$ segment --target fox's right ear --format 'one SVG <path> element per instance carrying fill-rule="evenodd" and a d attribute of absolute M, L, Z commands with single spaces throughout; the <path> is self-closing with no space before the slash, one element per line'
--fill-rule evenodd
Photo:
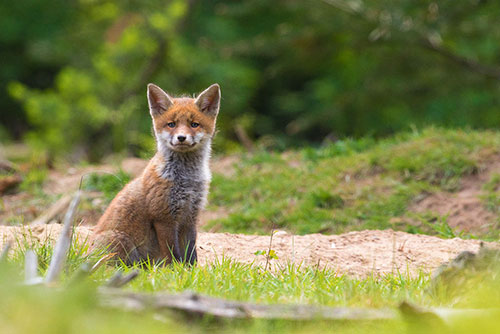
<path fill-rule="evenodd" d="M 153 118 L 161 114 L 173 105 L 171 97 L 159 87 L 151 83 L 147 87 L 147 93 L 150 112 Z"/>

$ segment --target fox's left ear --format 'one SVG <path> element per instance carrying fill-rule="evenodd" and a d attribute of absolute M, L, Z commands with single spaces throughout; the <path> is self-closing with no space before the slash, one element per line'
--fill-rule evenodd
<path fill-rule="evenodd" d="M 220 101 L 221 96 L 219 84 L 213 84 L 198 96 L 195 102 L 198 107 L 199 107 L 200 111 L 212 117 L 216 117 L 219 111 Z"/>

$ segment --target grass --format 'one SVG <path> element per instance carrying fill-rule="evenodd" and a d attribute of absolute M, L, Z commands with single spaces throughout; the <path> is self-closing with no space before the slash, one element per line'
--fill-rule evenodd
<path fill-rule="evenodd" d="M 97 302 L 97 289 L 117 271 L 139 270 L 139 276 L 127 286 L 126 290 L 147 293 L 192 291 L 211 296 L 241 301 L 268 304 L 296 304 L 358 307 L 395 308 L 404 300 L 425 307 L 445 307 L 474 308 L 497 307 L 500 299 L 500 270 L 497 257 L 493 266 L 475 266 L 468 270 L 446 270 L 446 279 L 435 280 L 425 273 L 412 277 L 397 272 L 379 277 L 354 278 L 341 275 L 330 269 L 307 268 L 291 264 L 269 270 L 224 259 L 204 266 L 188 267 L 178 263 L 166 266 L 123 267 L 103 266 L 82 281 L 74 281 L 75 273 L 84 262 L 97 260 L 96 256 L 89 256 L 84 242 L 73 243 L 62 279 L 57 288 L 22 286 L 24 251 L 31 246 L 38 255 L 40 275 L 45 275 L 53 250 L 51 243 L 31 245 L 27 238 L 20 241 L 7 261 L 0 264 L 0 333 L 176 333 L 180 332 L 201 333 L 298 333 L 321 332 L 358 333 L 496 333 L 500 325 L 499 318 L 494 316 L 473 320 L 456 319 L 446 328 L 427 328 L 400 320 L 380 322 L 218 321 L 209 318 L 193 319 L 177 313 L 129 312 L 104 306 Z M 415 233 L 428 233 L 447 238 L 462 236 L 449 227 L 446 217 L 420 216 L 421 225 L 410 224 L 401 218 L 408 214 L 408 208 L 415 199 L 426 193 L 457 190 L 461 178 L 479 171 L 484 160 L 499 152 L 500 132 L 448 130 L 429 128 L 424 130 L 400 134 L 385 140 L 364 139 L 339 141 L 320 148 L 310 148 L 282 153 L 261 152 L 241 158 L 234 166 L 234 173 L 214 174 L 209 203 L 229 209 L 228 217 L 214 221 L 207 228 L 234 232 L 265 233 L 274 228 L 287 229 L 295 233 L 327 232 L 337 233 L 368 228 L 379 229 L 390 227 Z M 84 190 L 101 191 L 108 202 L 130 178 L 122 171 L 117 177 L 105 174 L 93 174 L 84 181 Z M 498 216 L 500 176 L 494 173 L 483 187 L 483 204 Z M 46 175 L 43 170 L 27 177 L 26 190 L 39 193 Z M 255 253 L 256 259 L 268 250 Z"/>
<path fill-rule="evenodd" d="M 297 234 L 318 233 L 342 233 L 355 230 L 391 228 L 412 233 L 425 233 L 449 237 L 457 235 L 457 231 L 447 230 L 446 217 L 433 217 L 423 214 L 417 217 L 409 208 L 418 198 L 434 192 L 458 190 L 461 178 L 476 173 L 482 168 L 483 162 L 499 152 L 500 144 L 500 133 L 491 131 L 451 130 L 430 127 L 419 131 L 405 132 L 383 140 L 367 138 L 339 141 L 317 148 L 310 147 L 298 150 L 279 153 L 261 151 L 253 154 L 240 156 L 229 173 L 214 173 L 209 196 L 209 209 L 216 211 L 221 207 L 227 215 L 209 222 L 203 229 L 214 231 L 267 234 L 273 228 L 284 229 Z M 130 175 L 120 170 L 116 175 L 93 173 L 84 178 L 83 189 L 102 192 L 104 203 L 98 210 L 102 209 L 130 179 Z M 47 197 L 42 191 L 42 184 L 47 175 L 47 170 L 37 168 L 27 171 L 21 189 L 26 189 L 46 202 Z M 497 215 L 500 222 L 498 182 L 498 176 L 493 176 L 491 181 L 486 184 L 482 198 L 485 207 Z M 499 225 L 495 224 L 487 238 L 497 238 L 499 234 Z M 12 224 L 19 223 L 22 219 L 17 216 L 8 220 Z M 94 203 L 89 202 L 85 210 L 95 209 Z"/>
<path fill-rule="evenodd" d="M 408 301 L 424 307 L 448 307 L 475 308 L 496 307 L 499 296 L 498 287 L 500 283 L 498 262 L 484 274 L 476 267 L 461 276 L 455 275 L 445 281 L 434 281 L 426 273 L 411 277 L 396 273 L 383 276 L 357 279 L 337 275 L 334 271 L 316 269 L 290 265 L 271 271 L 226 260 L 222 260 L 203 267 L 199 266 L 192 268 L 178 263 L 167 266 L 148 266 L 135 268 L 103 266 L 84 280 L 75 281 L 72 277 L 82 263 L 97 258 L 85 255 L 87 251 L 85 244 L 74 244 L 70 251 L 65 272 L 58 288 L 34 287 L 20 285 L 23 275 L 24 250 L 27 245 L 26 240 L 22 240 L 7 262 L 0 263 L 0 332 L 5 333 L 109 333 L 163 332 L 170 333 L 187 332 L 251 332 L 305 333 L 319 331 L 349 333 L 384 332 L 406 333 L 409 328 L 420 333 L 420 327 L 397 320 L 388 322 L 341 322 L 239 321 L 215 321 L 209 317 L 196 320 L 175 313 L 131 312 L 107 308 L 97 302 L 97 287 L 105 282 L 118 269 L 126 272 L 137 269 L 141 274 L 125 288 L 130 291 L 147 292 L 171 292 L 194 291 L 207 295 L 235 300 L 269 304 L 282 304 L 295 303 L 315 305 L 364 307 L 396 307 L 403 301 Z M 46 243 L 32 246 L 40 260 L 40 274 L 44 276 L 53 247 Z M 450 332 L 471 333 L 472 323 L 464 322 L 459 319 L 449 324 Z M 479 323 L 484 333 L 494 333 L 500 323 L 494 318 L 485 318 Z M 442 333 L 442 327 L 432 330 L 425 328 L 427 333 Z"/>
<path fill-rule="evenodd" d="M 321 269 L 293 264 L 282 266 L 274 265 L 270 271 L 250 264 L 242 264 L 223 257 L 218 260 L 205 266 L 192 267 L 177 263 L 168 266 L 148 264 L 128 267 L 124 265 L 110 266 L 102 266 L 89 277 L 95 284 L 102 284 L 118 270 L 128 273 L 133 270 L 139 270 L 140 276 L 128 285 L 129 290 L 140 292 L 180 292 L 188 290 L 215 297 L 269 304 L 280 303 L 296 303 L 335 306 L 348 306 L 371 307 L 396 306 L 403 300 L 421 303 L 425 301 L 425 289 L 431 277 L 427 274 L 421 273 L 414 278 L 397 272 L 379 277 L 369 277 L 362 279 L 356 279 L 341 275 L 330 269 Z M 38 255 L 39 275 L 45 277 L 52 255 L 54 243 L 48 241 L 41 243 L 27 232 L 23 238 L 17 240 L 8 262 L 18 268 L 18 275 L 22 275 L 25 251 L 30 248 Z M 99 255 L 88 255 L 88 240 L 77 240 L 72 243 L 67 259 L 67 269 L 63 275 L 63 281 L 70 282 L 73 275 L 84 262 L 98 262 Z"/>
<path fill-rule="evenodd" d="M 500 174 L 494 173 L 488 182 L 484 184 L 482 189 L 483 191 L 482 199 L 486 207 L 492 212 L 498 214 L 500 211 Z"/>
<path fill-rule="evenodd" d="M 461 177 L 476 173 L 484 160 L 497 153 L 500 146 L 500 132 L 453 130 L 428 128 L 421 131 L 402 133 L 388 139 L 377 141 L 369 139 L 339 141 L 318 149 L 308 148 L 283 154 L 263 152 L 241 158 L 241 163 L 235 164 L 233 175 L 226 176 L 217 174 L 213 178 L 209 202 L 214 207 L 220 206 L 229 208 L 229 217 L 210 222 L 208 229 L 247 233 L 265 233 L 273 228 L 283 228 L 299 234 L 319 232 L 340 233 L 354 230 L 391 228 L 411 232 L 418 230 L 413 224 L 402 222 L 400 218 L 406 214 L 409 205 L 421 194 L 439 191 L 456 191 Z M 496 193 L 490 196 L 489 202 L 499 201 Z M 420 231 L 433 232 L 424 226 Z"/>
<path fill-rule="evenodd" d="M 119 170 L 116 174 L 106 173 L 92 173 L 85 177 L 82 182 L 82 187 L 84 190 L 99 191 L 103 193 L 104 199 L 109 203 L 123 187 L 129 182 L 131 178 L 129 174 L 125 173 L 123 170 Z"/>

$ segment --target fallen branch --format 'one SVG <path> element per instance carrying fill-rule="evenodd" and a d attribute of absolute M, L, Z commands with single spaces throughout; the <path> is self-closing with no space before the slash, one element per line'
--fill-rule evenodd
<path fill-rule="evenodd" d="M 25 284 L 27 285 L 31 285 L 40 284 L 43 280 L 38 274 L 38 259 L 36 254 L 35 254 L 31 249 L 26 251 L 25 256 Z"/>
<path fill-rule="evenodd" d="M 72 234 L 72 221 L 81 197 L 81 192 L 79 189 L 74 196 L 64 218 L 63 227 L 60 235 L 57 241 L 51 261 L 48 270 L 45 280 L 46 283 L 51 283 L 56 281 L 60 273 L 63 268 L 71 242 Z"/>
<path fill-rule="evenodd" d="M 233 319 L 253 319 L 303 321 L 315 321 L 319 320 L 336 321 L 372 321 L 399 320 L 426 325 L 444 326 L 458 319 L 480 319 L 484 317 L 500 316 L 500 309 L 481 309 L 477 310 L 441 308 L 431 309 L 422 309 L 404 302 L 398 309 L 379 309 L 301 305 L 264 305 L 232 301 L 204 296 L 193 293 L 171 294 L 145 294 L 125 292 L 117 289 L 104 288 L 99 291 L 100 301 L 104 306 L 135 311 L 153 310 L 157 312 L 168 311 L 179 311 L 191 316 L 211 316 L 216 318 Z"/>
<path fill-rule="evenodd" d="M 0 262 L 2 262 L 6 260 L 10 249 L 12 245 L 12 241 L 10 239 L 4 246 L 1 253 L 0 254 Z"/>
<path fill-rule="evenodd" d="M 45 225 L 47 224 L 54 218 L 58 215 L 62 213 L 69 205 L 71 201 L 71 197 L 69 195 L 65 195 L 62 197 L 57 201 L 47 210 L 43 213 L 36 219 L 30 223 L 31 226 L 36 225 Z"/>
<path fill-rule="evenodd" d="M 7 160 L 1 159 L 0 160 L 0 171 L 13 172 L 15 172 L 17 169 L 17 167 L 11 162 Z"/>
<path fill-rule="evenodd" d="M 22 180 L 21 176 L 17 175 L 11 175 L 3 177 L 0 180 L 0 195 L 4 194 L 5 193 L 9 190 L 15 187 L 22 182 Z"/>
<path fill-rule="evenodd" d="M 315 320 L 319 319 L 334 320 L 387 320 L 399 318 L 399 314 L 396 310 L 386 309 L 375 309 L 318 307 L 307 305 L 262 305 L 232 301 L 204 296 L 192 293 L 174 294 L 146 294 L 130 293 L 112 289 L 101 289 L 100 294 L 102 305 L 136 311 L 145 310 L 164 311 L 168 310 L 181 311 L 191 315 L 201 316 L 208 315 L 218 318 L 237 319 L 273 319 L 296 320 Z"/>
<path fill-rule="evenodd" d="M 81 282 L 86 279 L 87 279 L 91 272 L 91 264 L 87 262 L 81 265 L 73 276 L 72 276 L 70 282 L 69 280 L 69 285 L 76 285 L 76 284 Z"/>
<path fill-rule="evenodd" d="M 139 271 L 135 270 L 124 276 L 123 275 L 121 271 L 119 270 L 109 279 L 106 285 L 107 287 L 112 288 L 118 288 L 122 287 L 127 284 L 134 279 L 139 275 Z"/>

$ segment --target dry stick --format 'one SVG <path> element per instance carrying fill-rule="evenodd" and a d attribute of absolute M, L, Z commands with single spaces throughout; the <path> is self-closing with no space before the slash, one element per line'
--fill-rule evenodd
<path fill-rule="evenodd" d="M 234 126 L 234 130 L 236 135 L 238 139 L 242 144 L 249 152 L 253 152 L 255 151 L 255 147 L 253 143 L 245 130 L 241 125 L 238 124 Z"/>
<path fill-rule="evenodd" d="M 139 271 L 137 270 L 135 270 L 131 272 L 130 273 L 123 277 L 118 286 L 115 287 L 119 288 L 122 287 L 130 282 L 135 279 L 139 275 Z"/>
<path fill-rule="evenodd" d="M 119 283 L 122 278 L 122 271 L 120 270 L 118 270 L 107 282 L 105 285 L 105 286 L 110 287 L 114 287 Z"/>
<path fill-rule="evenodd" d="M 25 284 L 30 285 L 38 284 L 42 282 L 42 278 L 38 276 L 38 262 L 37 255 L 33 252 L 34 251 L 30 249 L 26 251 L 25 256 Z"/>
<path fill-rule="evenodd" d="M 10 249 L 12 245 L 12 241 L 10 239 L 4 246 L 1 253 L 0 254 L 0 262 L 2 262 L 7 259 L 7 256 Z"/>
<path fill-rule="evenodd" d="M 62 230 L 58 240 L 57 241 L 55 248 L 49 267 L 47 275 L 45 279 L 45 283 L 51 283 L 56 281 L 64 265 L 71 242 L 72 234 L 72 224 L 73 218 L 80 200 L 81 195 L 81 191 L 79 189 L 74 196 L 64 218 L 64 221 Z"/>
<path fill-rule="evenodd" d="M 457 319 L 480 319 L 484 317 L 500 316 L 500 309 L 481 309 L 477 310 L 459 309 L 421 309 L 404 302 L 399 309 L 377 309 L 342 307 L 334 307 L 303 305 L 265 305 L 223 300 L 191 293 L 176 294 L 144 294 L 125 292 L 119 290 L 103 288 L 99 290 L 100 303 L 105 306 L 134 311 L 152 310 L 157 311 L 181 311 L 190 316 L 202 316 L 206 315 L 218 318 L 235 319 L 278 319 L 294 321 L 309 321 L 326 320 L 333 321 L 402 320 L 428 324 L 437 321 L 440 326 Z"/>
<path fill-rule="evenodd" d="M 106 285 L 107 287 L 114 288 L 118 288 L 122 287 L 127 284 L 134 279 L 139 275 L 139 271 L 138 270 L 134 270 L 128 274 L 124 276 L 123 275 L 121 271 L 119 270 L 109 279 Z"/>
<path fill-rule="evenodd" d="M 29 224 L 32 225 L 43 225 L 47 224 L 55 217 L 66 209 L 70 203 L 71 199 L 71 197 L 67 195 L 66 195 L 62 197 L 52 205 L 49 209 L 44 212 L 33 221 Z"/>
<path fill-rule="evenodd" d="M 103 256 L 93 265 L 92 266 L 90 270 L 90 273 L 93 273 L 105 263 L 117 253 L 110 253 Z"/>
<path fill-rule="evenodd" d="M 131 293 L 102 289 L 100 293 L 100 300 L 103 305 L 136 311 L 151 309 L 156 311 L 175 310 L 184 312 L 190 315 L 196 315 L 200 316 L 207 315 L 219 318 L 238 319 L 274 319 L 297 320 L 316 320 L 320 319 L 331 320 L 382 320 L 399 319 L 399 314 L 397 310 L 385 309 L 366 309 L 344 308 L 318 307 L 307 305 L 263 305 L 231 301 L 188 293 L 176 295 L 170 294 L 158 294 L 152 295 Z"/>
<path fill-rule="evenodd" d="M 76 272 L 71 278 L 69 285 L 74 285 L 82 281 L 88 277 L 90 275 L 91 271 L 91 264 L 87 262 L 85 262 L 80 266 Z"/>
<path fill-rule="evenodd" d="M 272 248 L 272 241 L 274 233 L 274 227 L 271 232 L 270 241 L 268 250 L 266 258 L 266 262 L 264 270 L 265 271 L 267 270 L 267 266 L 268 266 L 270 255 Z"/>

